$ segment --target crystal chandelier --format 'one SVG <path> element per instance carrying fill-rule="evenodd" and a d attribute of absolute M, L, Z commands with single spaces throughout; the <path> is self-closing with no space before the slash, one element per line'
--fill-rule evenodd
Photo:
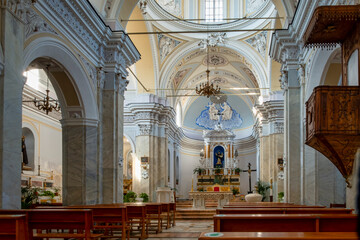
<path fill-rule="evenodd" d="M 46 98 L 45 96 L 43 100 L 37 100 L 36 97 L 34 98 L 33 102 L 36 108 L 37 106 L 38 110 L 43 110 L 48 115 L 49 112 L 53 112 L 51 111 L 54 110 L 58 112 L 60 111 L 60 106 L 58 102 L 58 100 L 50 99 L 49 94 L 50 93 L 49 86 L 49 76 L 48 78 L 49 70 L 49 65 L 47 65 L 46 69 L 47 81 Z M 55 104 L 51 103 L 54 102 L 55 102 Z"/>
<path fill-rule="evenodd" d="M 206 46 L 207 56 L 206 62 L 207 64 L 207 71 L 206 69 L 207 82 L 205 83 L 200 83 L 200 85 L 198 86 L 196 86 L 196 93 L 201 96 L 206 96 L 208 99 L 211 95 L 212 96 L 219 94 L 221 89 L 220 88 L 217 84 L 214 88 L 214 84 L 212 83 L 210 83 L 209 74 L 210 76 L 209 63 L 209 46 L 208 42 Z"/>

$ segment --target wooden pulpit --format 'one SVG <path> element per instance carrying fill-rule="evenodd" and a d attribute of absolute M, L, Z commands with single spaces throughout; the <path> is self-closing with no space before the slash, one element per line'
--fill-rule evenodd
<path fill-rule="evenodd" d="M 317 86 L 306 104 L 306 144 L 314 148 L 323 154 L 334 163 L 346 180 L 349 187 L 351 187 L 347 179 L 352 173 L 355 154 L 360 145 L 360 95 L 359 78 L 357 81 L 357 86 L 349 86 L 348 69 L 348 63 L 353 53 L 360 48 L 360 5 L 355 5 L 351 6 L 324 6 L 316 9 L 304 36 L 305 47 L 331 48 L 340 43 L 342 48 L 342 86 Z M 356 76 L 360 76 L 359 72 Z"/>

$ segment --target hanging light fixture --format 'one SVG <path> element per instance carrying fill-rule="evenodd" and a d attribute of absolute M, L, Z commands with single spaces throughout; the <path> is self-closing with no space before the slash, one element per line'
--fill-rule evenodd
<path fill-rule="evenodd" d="M 207 65 L 206 75 L 207 81 L 204 83 L 200 83 L 200 85 L 198 86 L 196 86 L 196 93 L 201 96 L 206 96 L 208 99 L 211 95 L 212 96 L 216 95 L 220 93 L 221 88 L 217 85 L 216 84 L 215 88 L 213 83 L 210 83 L 209 74 L 210 76 L 209 63 L 209 38 L 207 38 L 206 43 L 206 47 L 207 57 L 206 61 Z M 201 44 L 200 42 L 199 46 Z"/>
<path fill-rule="evenodd" d="M 33 102 L 36 108 L 37 106 L 38 110 L 43 110 L 48 116 L 48 113 L 53 111 L 54 110 L 58 112 L 60 111 L 60 106 L 58 102 L 58 100 L 52 99 L 50 99 L 49 92 L 50 94 L 49 85 L 49 76 L 48 78 L 49 70 L 49 66 L 51 65 L 47 65 L 46 70 L 47 83 L 46 96 L 43 100 L 37 100 L 36 97 L 34 98 Z M 55 106 L 53 103 L 51 102 L 55 102 Z"/>

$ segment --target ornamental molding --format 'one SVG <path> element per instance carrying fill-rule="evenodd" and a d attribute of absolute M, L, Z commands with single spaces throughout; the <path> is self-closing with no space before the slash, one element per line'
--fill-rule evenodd
<path fill-rule="evenodd" d="M 246 40 L 245 41 L 249 44 L 264 58 L 266 57 L 267 36 L 267 31 L 264 31 Z"/>
<path fill-rule="evenodd" d="M 40 33 L 48 33 L 52 34 L 57 35 L 59 34 L 41 17 L 38 14 L 32 7 L 31 5 L 27 5 L 29 6 L 25 9 L 26 11 L 24 18 L 25 26 L 25 39 L 27 39 L 33 35 Z"/>
<path fill-rule="evenodd" d="M 148 124 L 138 124 L 139 136 L 146 136 L 151 135 L 153 127 L 152 125 Z"/>
<path fill-rule="evenodd" d="M 78 56 L 81 61 L 82 65 L 83 65 L 86 72 L 94 86 L 97 86 L 97 75 L 98 73 L 96 67 L 91 64 L 84 56 L 79 53 L 78 52 Z"/>
<path fill-rule="evenodd" d="M 126 76 L 120 73 L 116 75 L 116 85 L 118 93 L 122 96 L 124 96 L 124 93 L 127 89 L 127 85 L 129 84 L 129 80 L 126 79 Z"/>
<path fill-rule="evenodd" d="M 32 5 L 38 1 L 34 0 L 21 0 L 23 1 L 15 0 L 0 0 L 0 7 L 2 8 L 6 8 L 10 11 L 20 20 L 25 23 L 26 19 L 26 15 L 29 8 L 31 8 Z"/>
<path fill-rule="evenodd" d="M 107 70 L 111 68 L 117 72 L 127 75 L 126 68 L 136 62 L 140 58 L 140 54 L 128 36 L 122 31 L 112 32 L 108 25 L 107 27 L 87 0 L 70 0 L 66 1 L 52 0 L 42 0 L 33 6 L 47 22 L 51 22 L 53 29 L 60 35 L 72 42 L 77 51 L 83 54 L 83 57 L 95 66 L 102 66 L 105 62 Z M 109 51 L 114 50 L 114 57 L 110 56 Z"/>

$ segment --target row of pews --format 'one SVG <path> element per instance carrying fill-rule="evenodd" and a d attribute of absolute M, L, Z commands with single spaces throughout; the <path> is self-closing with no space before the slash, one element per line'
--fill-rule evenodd
<path fill-rule="evenodd" d="M 0 209 L 0 239 L 4 239 L 29 240 L 42 238 L 81 239 L 97 239 L 113 237 L 124 240 L 135 234 L 139 239 L 146 239 L 151 231 L 158 233 L 162 232 L 163 228 L 169 228 L 175 225 L 175 221 L 176 203 L 126 203 L 124 204 L 109 204 L 78 206 L 46 206 L 23 210 L 8 210 Z"/>
<path fill-rule="evenodd" d="M 202 233 L 199 238 L 200 240 L 219 239 L 224 239 L 228 240 L 235 239 L 249 239 L 285 240 L 305 239 L 309 240 L 326 239 L 340 240 L 349 239 L 359 239 L 357 235 L 357 215 L 353 213 L 353 209 L 339 208 L 327 208 L 320 206 L 308 206 L 285 203 L 268 203 L 264 202 L 258 203 L 252 203 L 231 203 L 216 211 L 216 215 L 214 215 L 214 233 Z"/>

